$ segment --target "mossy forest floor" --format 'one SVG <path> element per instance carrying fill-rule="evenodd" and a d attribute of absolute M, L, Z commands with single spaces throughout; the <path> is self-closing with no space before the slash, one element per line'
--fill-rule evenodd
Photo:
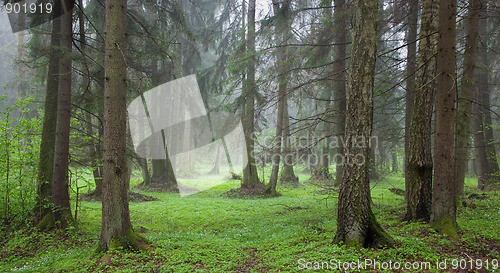
<path fill-rule="evenodd" d="M 332 244 L 336 228 L 336 195 L 326 193 L 320 186 L 305 182 L 309 177 L 303 173 L 299 175 L 301 184 L 299 188 L 279 188 L 280 197 L 262 199 L 252 198 L 243 199 L 230 197 L 225 192 L 239 187 L 239 181 L 232 180 L 209 190 L 182 198 L 177 194 L 139 191 L 133 190 L 160 200 L 147 202 L 130 202 L 131 217 L 135 230 L 153 242 L 155 248 L 154 252 L 134 253 L 116 253 L 104 261 L 98 258 L 91 258 L 99 237 L 101 218 L 100 202 L 80 201 L 78 211 L 78 227 L 56 232 L 40 232 L 29 229 L 12 230 L 5 227 L 0 228 L 0 272 L 298 272 L 302 271 L 337 272 L 500 272 L 500 191 L 480 192 L 474 189 L 475 179 L 467 179 L 466 195 L 458 208 L 459 241 L 452 241 L 435 232 L 426 223 L 408 223 L 400 220 L 405 211 L 403 196 L 397 195 L 395 188 L 404 189 L 403 174 L 393 174 L 371 184 L 374 212 L 380 223 L 397 242 L 396 247 L 387 249 L 352 249 Z M 133 187 L 140 181 L 132 181 Z"/>

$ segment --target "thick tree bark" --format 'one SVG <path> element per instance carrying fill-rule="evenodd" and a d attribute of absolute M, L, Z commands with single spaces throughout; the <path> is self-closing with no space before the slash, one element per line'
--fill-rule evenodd
<path fill-rule="evenodd" d="M 71 114 L 71 97 L 72 75 L 72 61 L 71 57 L 72 45 L 72 10 L 74 2 L 70 0 L 61 1 L 64 12 L 61 17 L 61 27 L 60 46 L 63 51 L 60 59 L 59 74 L 59 81 L 57 107 L 57 121 L 55 135 L 54 162 L 53 169 L 51 201 L 54 207 L 51 213 L 44 216 L 44 220 L 37 226 L 41 229 L 48 229 L 53 227 L 64 228 L 73 224 L 73 219 L 71 215 L 69 197 L 69 183 L 68 178 L 69 156 L 70 120 Z"/>
<path fill-rule="evenodd" d="M 254 142 L 255 120 L 255 94 L 257 89 L 255 79 L 256 52 L 255 51 L 255 0 L 249 0 L 248 5 L 248 34 L 246 43 L 248 54 L 250 54 L 250 60 L 248 61 L 246 82 L 244 91 L 246 102 L 243 121 L 244 130 L 247 152 L 247 165 L 243 172 L 243 181 L 241 187 L 246 188 L 251 188 L 261 184 L 258 175 L 255 162 Z"/>
<path fill-rule="evenodd" d="M 53 8 L 53 16 L 50 48 L 49 51 L 49 59 L 46 94 L 44 109 L 44 116 L 40 148 L 40 158 L 38 168 L 37 188 L 38 198 L 37 206 L 35 210 L 39 221 L 50 212 L 49 204 L 52 191 L 52 183 L 54 160 L 55 140 L 55 136 L 57 120 L 57 107 L 59 84 L 59 71 L 61 18 L 59 16 L 61 12 L 61 1 L 55 1 Z"/>
<path fill-rule="evenodd" d="M 411 124 L 413 110 L 416 84 L 417 58 L 416 58 L 418 18 L 419 4 L 419 0 L 408 0 L 409 9 L 408 26 L 406 40 L 408 44 L 407 49 L 406 83 L 406 94 L 405 103 L 406 107 L 405 112 L 405 135 L 404 142 L 405 146 L 404 161 L 405 183 L 405 189 L 409 189 L 408 180 L 408 173 L 407 169 L 409 162 L 409 157 L 410 127 L 410 122 Z M 408 199 L 408 191 L 406 191 L 406 199 Z"/>
<path fill-rule="evenodd" d="M 456 76 L 456 54 L 455 50 L 456 42 L 456 0 L 441 0 L 439 8 L 437 71 L 436 114 L 436 131 L 434 141 L 435 145 L 434 154 L 434 168 L 432 202 L 432 211 L 431 224 L 433 228 L 444 234 L 448 235 L 452 238 L 457 239 L 458 237 L 456 230 L 457 225 L 456 220 L 456 188 L 454 166 L 454 129 L 456 113 L 455 106 L 455 99 L 457 94 L 455 82 Z"/>
<path fill-rule="evenodd" d="M 420 68 L 417 73 L 416 84 L 416 91 L 414 95 L 413 112 L 409 130 L 408 156 L 406 182 L 406 193 L 407 209 L 405 219 L 410 221 L 415 220 L 429 221 L 431 214 L 433 165 L 431 147 L 431 124 L 433 112 L 434 101 L 434 97 L 436 86 L 436 66 L 437 36 L 435 33 L 437 30 L 437 22 L 438 2 L 435 0 L 424 0 L 422 4 L 422 14 L 420 36 L 418 64 Z"/>
<path fill-rule="evenodd" d="M 356 0 L 353 9 L 354 14 L 353 41 L 348 80 L 349 87 L 347 92 L 346 141 L 344 152 L 343 178 L 340 186 L 337 221 L 337 232 L 334 239 L 334 243 L 343 243 L 348 246 L 362 247 L 386 245 L 393 245 L 393 240 L 383 229 L 377 221 L 371 209 L 371 200 L 369 182 L 368 160 L 370 156 L 369 140 L 372 132 L 373 116 L 373 104 L 374 72 L 376 56 L 377 38 L 378 0 Z"/>
<path fill-rule="evenodd" d="M 465 49 L 464 58 L 464 70 L 461 82 L 461 86 L 458 99 L 458 106 L 456 122 L 455 147 L 455 172 L 457 195 L 459 196 L 463 195 L 465 178 L 465 173 L 467 160 L 469 136 L 470 136 L 470 117 L 472 114 L 472 103 L 474 94 L 475 82 L 475 71 L 478 43 L 479 12 L 481 5 L 481 0 L 473 0 L 469 3 L 467 19 L 467 28 Z"/>
<path fill-rule="evenodd" d="M 104 121 L 104 131 L 103 144 L 104 150 L 103 161 L 104 165 L 102 209 L 102 225 L 98 251 L 103 251 L 123 249 L 149 249 L 145 239 L 134 232 L 130 220 L 129 205 L 128 201 L 129 175 L 127 164 L 127 124 L 126 101 L 127 88 L 126 81 L 126 24 L 127 0 L 106 0 L 105 70 Z"/>
<path fill-rule="evenodd" d="M 335 33 L 335 43 L 338 44 L 333 47 L 334 61 L 334 65 L 333 69 L 334 75 L 333 86 L 334 108 L 336 111 L 336 116 L 334 129 L 335 136 L 339 138 L 343 138 L 345 134 L 346 106 L 346 63 L 347 21 L 348 16 L 345 0 L 340 0 L 335 2 L 334 13 L 334 26 L 338 26 Z M 340 185 L 342 178 L 342 162 L 336 162 L 336 173 L 335 184 Z M 343 142 L 338 140 L 339 146 L 335 154 L 341 155 L 344 151 Z M 335 156 L 335 158 L 340 158 L 339 156 Z"/>

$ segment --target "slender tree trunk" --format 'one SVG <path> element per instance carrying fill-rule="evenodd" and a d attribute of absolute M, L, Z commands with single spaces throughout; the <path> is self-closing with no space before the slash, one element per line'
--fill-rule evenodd
<path fill-rule="evenodd" d="M 500 173 L 495 146 L 495 140 L 493 136 L 493 133 L 490 103 L 490 96 L 491 90 L 489 82 L 491 68 L 488 56 L 488 48 L 487 41 L 489 37 L 487 22 L 488 21 L 487 6 L 487 1 L 482 2 L 480 14 L 480 23 L 479 30 L 483 41 L 479 49 L 478 87 L 480 96 L 479 99 L 481 107 L 484 138 L 489 168 L 490 168 L 489 177 L 490 181 L 488 183 L 498 182 L 500 178 Z"/>
<path fill-rule="evenodd" d="M 251 188 L 261 184 L 259 180 L 255 162 L 254 141 L 254 137 L 255 127 L 254 123 L 255 115 L 255 94 L 257 90 L 255 79 L 256 53 L 255 48 L 255 0 L 248 0 L 248 32 L 246 44 L 248 53 L 250 57 L 247 68 L 247 76 L 245 90 L 246 105 L 245 106 L 245 114 L 243 122 L 247 152 L 247 165 L 244 170 L 243 175 L 243 181 L 241 187 L 246 188 Z"/>
<path fill-rule="evenodd" d="M 407 169 L 409 158 L 410 125 L 412 118 L 414 98 L 415 96 L 416 76 L 417 66 L 416 52 L 417 44 L 418 13 L 419 9 L 419 0 L 408 0 L 409 9 L 407 37 L 406 38 L 408 44 L 407 49 L 406 83 L 406 94 L 405 103 L 406 107 L 405 112 L 405 151 L 404 155 L 405 189 L 409 188 L 408 181 L 408 173 Z M 408 190 L 404 192 L 407 200 L 408 198 Z"/>
<path fill-rule="evenodd" d="M 38 199 L 37 206 L 35 210 L 39 221 L 50 212 L 49 204 L 52 191 L 52 182 L 54 161 L 55 139 L 55 135 L 57 119 L 57 107 L 59 83 L 59 71 L 61 18 L 59 16 L 61 12 L 61 1 L 55 1 L 53 8 L 53 16 L 50 48 L 49 51 L 49 60 L 47 82 L 44 110 L 44 116 L 40 148 L 40 158 L 38 168 L 38 175 L 37 179 L 38 185 L 37 189 Z"/>
<path fill-rule="evenodd" d="M 290 4 L 290 0 L 286 0 L 281 3 L 276 0 L 273 0 L 273 8 L 274 16 L 277 18 L 275 28 L 276 32 L 276 36 L 281 38 L 277 39 L 282 47 L 278 48 L 276 53 L 277 57 L 278 85 L 278 107 L 276 133 L 275 144 L 272 161 L 273 163 L 270 179 L 266 192 L 273 195 L 276 194 L 276 187 L 278 179 L 278 174 L 280 165 L 280 161 L 282 153 L 282 145 L 284 134 L 284 127 L 285 119 L 288 119 L 288 116 L 285 116 L 285 109 L 287 97 L 288 79 L 287 73 L 288 68 L 287 61 L 288 63 L 287 49 L 284 45 L 287 43 L 288 35 L 288 25 Z"/>
<path fill-rule="evenodd" d="M 283 155 L 284 153 L 283 168 L 280 177 L 280 184 L 287 184 L 291 185 L 296 186 L 298 181 L 298 177 L 295 174 L 293 166 L 294 163 L 292 159 L 293 157 L 293 153 L 291 145 L 290 136 L 290 129 L 288 109 L 288 99 L 286 98 L 284 102 L 284 111 L 283 116 L 284 114 L 283 127 Z"/>
<path fill-rule="evenodd" d="M 59 80 L 57 108 L 57 121 L 55 135 L 54 164 L 53 167 L 51 202 L 54 206 L 52 213 L 46 215 L 42 221 L 38 226 L 41 229 L 48 229 L 54 227 L 61 228 L 65 228 L 69 225 L 73 224 L 73 219 L 71 215 L 69 199 L 68 169 L 69 165 L 69 142 L 70 128 L 71 106 L 72 68 L 71 52 L 72 50 L 72 10 L 74 2 L 70 0 L 61 1 L 64 12 L 61 17 L 61 35 L 60 46 L 63 51 L 61 56 L 59 70 Z"/>
<path fill-rule="evenodd" d="M 126 81 L 126 24 L 127 0 L 106 0 L 106 9 L 105 69 L 104 122 L 104 136 L 103 140 L 104 154 L 104 165 L 102 211 L 102 222 L 101 233 L 98 250 L 105 252 L 109 250 L 128 249 L 149 249 L 145 239 L 134 232 L 130 220 L 129 205 L 128 201 L 129 175 L 127 168 L 127 124 L 126 101 L 127 88 Z"/>
<path fill-rule="evenodd" d="M 19 63 L 17 64 L 18 88 L 17 86 L 18 98 L 25 98 L 26 94 L 26 66 L 21 63 L 25 61 L 26 50 L 24 46 L 26 33 L 25 31 L 18 31 L 17 34 L 17 59 Z M 26 14 L 22 12 L 18 14 L 18 23 L 21 27 L 26 25 Z"/>
<path fill-rule="evenodd" d="M 394 173 L 398 172 L 398 158 L 397 153 L 396 151 L 392 151 L 391 154 L 391 158 L 392 168 L 391 172 Z"/>
<path fill-rule="evenodd" d="M 418 64 L 420 68 L 417 73 L 417 82 L 413 105 L 413 111 L 409 133 L 407 173 L 406 178 L 406 193 L 407 209 L 405 219 L 410 221 L 415 220 L 429 221 L 431 216 L 432 188 L 433 164 L 431 146 L 432 141 L 431 136 L 431 124 L 433 112 L 435 89 L 436 91 L 436 65 L 437 39 L 437 22 L 438 2 L 435 0 L 424 0 L 422 4 L 422 12 L 420 36 Z"/>
<path fill-rule="evenodd" d="M 96 187 L 92 193 L 90 193 L 91 196 L 100 198 L 102 194 L 102 166 L 101 161 L 102 157 L 102 153 L 98 152 L 97 148 L 100 144 L 98 139 L 94 136 L 93 124 L 93 120 L 91 115 L 88 111 L 84 113 L 87 134 L 90 136 L 89 153 L 94 180 Z M 78 14 L 79 25 L 80 47 L 80 51 L 84 57 L 87 51 L 86 52 L 87 42 L 85 32 L 84 15 L 83 10 L 78 9 Z M 89 96 L 89 105 L 92 101 L 94 97 L 87 94 L 90 83 L 88 64 L 86 60 L 82 64 L 82 80 L 81 87 L 84 96 Z M 83 0 L 79 0 L 79 6 L 83 7 Z"/>
<path fill-rule="evenodd" d="M 152 141 L 157 142 L 156 147 L 164 147 L 165 157 L 164 159 L 152 159 L 152 174 L 150 179 L 145 179 L 141 185 L 143 187 L 164 191 L 179 192 L 177 181 L 175 176 L 173 164 L 168 153 L 168 148 L 166 144 L 165 135 L 162 129 L 160 134 L 155 134 Z M 160 76 L 166 74 L 167 69 L 164 65 L 165 61 L 161 63 L 162 69 L 159 68 L 158 60 L 156 58 L 152 65 L 154 71 L 151 76 L 153 84 L 156 86 L 162 83 Z M 143 103 L 149 117 L 161 114 L 158 112 L 154 113 L 154 111 L 160 111 L 160 109 L 148 109 L 147 103 Z M 143 166 L 143 171 L 147 171 L 146 170 Z M 144 97 L 142 102 L 145 102 Z"/>
<path fill-rule="evenodd" d="M 333 49 L 334 59 L 334 77 L 333 86 L 334 108 L 336 111 L 335 134 L 337 138 L 344 138 L 345 134 L 346 106 L 346 63 L 347 21 L 348 16 L 345 0 L 335 1 L 334 16 L 334 26 L 337 26 L 335 40 L 336 44 Z M 341 159 L 336 164 L 336 172 L 335 185 L 341 185 L 343 169 Z M 339 144 L 336 152 L 339 156 L 344 153 L 343 141 L 338 141 Z M 340 158 L 338 155 L 333 158 Z"/>
<path fill-rule="evenodd" d="M 481 0 L 471 0 L 468 7 L 467 28 L 464 61 L 464 71 L 461 81 L 456 122 L 455 145 L 455 171 L 457 195 L 459 196 L 463 195 L 465 178 L 465 173 L 467 160 L 469 136 L 470 136 L 470 117 L 472 113 L 472 103 L 474 94 L 475 82 L 475 71 L 478 42 L 479 11 L 481 6 Z"/>
<path fill-rule="evenodd" d="M 458 239 L 456 217 L 456 188 L 454 166 L 454 130 L 456 111 L 455 113 L 456 84 L 456 76 L 455 72 L 456 66 L 456 57 L 455 53 L 456 41 L 456 0 L 441 0 L 439 8 L 437 71 L 436 112 L 436 132 L 434 140 L 435 145 L 434 154 L 434 168 L 432 202 L 432 211 L 431 226 L 440 232 L 450 236 L 451 238 Z"/>
<path fill-rule="evenodd" d="M 371 209 L 371 200 L 369 182 L 369 173 L 367 161 L 370 154 L 369 140 L 372 132 L 373 114 L 373 104 L 374 72 L 376 56 L 377 38 L 378 0 L 355 0 L 353 9 L 354 15 L 353 40 L 348 82 L 346 128 L 346 143 L 344 151 L 343 180 L 340 186 L 337 221 L 337 232 L 334 239 L 334 243 L 342 243 L 348 246 L 362 247 L 386 245 L 393 245 L 393 240 L 383 229 L 377 221 Z M 360 158 L 365 159 L 361 163 Z"/>
<path fill-rule="evenodd" d="M 476 103 L 473 104 L 474 119 L 472 126 L 473 131 L 475 132 L 473 136 L 474 141 L 474 145 L 476 153 L 476 160 L 478 172 L 478 189 L 484 189 L 491 177 L 490 174 L 492 173 L 489 160 L 488 159 L 486 147 L 486 143 L 484 135 L 484 128 L 483 124 L 484 117 L 483 106 L 476 102 L 481 102 L 481 95 L 478 87 L 475 91 L 475 99 Z M 478 83 L 481 79 L 478 72 Z"/>

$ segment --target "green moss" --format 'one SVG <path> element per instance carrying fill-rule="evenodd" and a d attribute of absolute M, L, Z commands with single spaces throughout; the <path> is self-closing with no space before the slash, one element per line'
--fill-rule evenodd
<path fill-rule="evenodd" d="M 51 213 L 47 214 L 46 214 L 38 224 L 36 227 L 38 230 L 43 231 L 50 230 L 55 228 L 55 218 L 53 214 Z"/>
<path fill-rule="evenodd" d="M 440 220 L 435 221 L 431 224 L 432 228 L 433 228 L 440 233 L 447 235 L 450 238 L 454 240 L 458 240 L 459 238 L 457 232 L 457 228 L 450 216 L 446 215 L 447 216 L 443 216 Z"/>
<path fill-rule="evenodd" d="M 357 240 L 351 239 L 353 240 L 346 240 L 343 244 L 348 247 L 350 248 L 354 248 L 359 249 L 363 246 L 363 244 Z"/>
<path fill-rule="evenodd" d="M 131 228 L 128 228 L 126 232 L 126 237 L 131 246 L 134 250 L 145 251 L 151 251 L 154 249 L 150 246 L 151 242 L 144 237 L 138 234 Z"/>

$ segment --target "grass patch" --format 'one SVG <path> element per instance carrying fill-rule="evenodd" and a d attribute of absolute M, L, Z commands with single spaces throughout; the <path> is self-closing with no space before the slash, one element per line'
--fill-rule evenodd
<path fill-rule="evenodd" d="M 484 195 L 474 189 L 474 181 L 468 178 L 465 199 L 467 206 L 460 205 L 458 211 L 459 241 L 451 241 L 431 229 L 428 224 L 400 222 L 405 209 L 404 197 L 391 192 L 391 188 L 404 189 L 403 175 L 386 176 L 383 180 L 371 184 L 374 212 L 382 226 L 396 239 L 397 247 L 388 249 L 352 249 L 332 244 L 336 229 L 336 194 L 326 194 L 315 184 L 305 183 L 308 175 L 297 172 L 300 176 L 301 188 L 279 188 L 280 197 L 263 199 L 255 198 L 240 199 L 228 197 L 225 193 L 229 190 L 239 187 L 240 181 L 231 180 L 208 190 L 181 198 L 179 194 L 141 191 L 132 189 L 137 192 L 157 198 L 156 202 L 130 202 L 131 217 L 135 230 L 153 242 L 155 247 L 154 253 L 114 253 L 104 262 L 90 258 L 99 238 L 101 219 L 101 206 L 99 202 L 80 201 L 78 229 L 46 233 L 28 229 L 13 231 L 1 230 L 0 272 L 262 272 L 299 272 L 301 268 L 327 265 L 332 269 L 336 261 L 347 262 L 370 259 L 380 262 L 421 263 L 429 262 L 432 266 L 427 272 L 442 272 L 435 267 L 436 261 L 448 260 L 448 269 L 451 269 L 450 259 L 480 259 L 484 262 L 488 259 L 500 259 L 500 233 L 498 227 L 500 220 L 500 199 L 497 192 L 489 192 Z M 419 270 L 411 269 L 403 272 L 419 272 Z M 133 179 L 132 186 L 141 182 Z M 326 264 L 314 264 L 315 260 Z"/>

